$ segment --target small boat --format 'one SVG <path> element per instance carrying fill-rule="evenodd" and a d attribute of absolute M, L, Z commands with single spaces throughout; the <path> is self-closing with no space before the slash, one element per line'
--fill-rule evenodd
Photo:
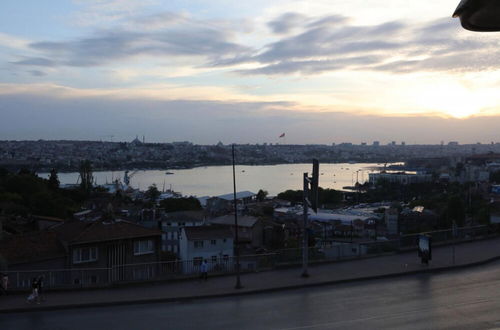
<path fill-rule="evenodd" d="M 244 170 L 240 171 L 244 173 L 246 171 Z"/>
<path fill-rule="evenodd" d="M 172 175 L 175 173 L 171 172 L 168 171 L 164 173 L 167 175 Z"/>

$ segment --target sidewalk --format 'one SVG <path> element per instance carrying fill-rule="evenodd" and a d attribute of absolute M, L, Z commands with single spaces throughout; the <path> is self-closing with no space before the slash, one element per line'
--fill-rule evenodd
<path fill-rule="evenodd" d="M 0 296 L 0 313 L 101 306 L 137 303 L 160 302 L 175 301 L 274 291 L 295 288 L 393 276 L 423 272 L 432 272 L 478 264 L 500 259 L 500 238 L 464 243 L 455 246 L 455 264 L 453 264 L 453 246 L 448 246 L 433 248 L 433 259 L 428 266 L 421 264 L 416 251 L 392 255 L 317 265 L 309 266 L 310 278 L 301 278 L 301 267 L 255 273 L 249 273 L 241 275 L 242 289 L 235 290 L 235 276 L 224 276 L 209 278 L 207 282 L 198 280 L 180 281 L 139 285 L 115 288 L 79 291 L 47 292 L 46 301 L 38 305 L 26 304 L 26 295 Z"/>

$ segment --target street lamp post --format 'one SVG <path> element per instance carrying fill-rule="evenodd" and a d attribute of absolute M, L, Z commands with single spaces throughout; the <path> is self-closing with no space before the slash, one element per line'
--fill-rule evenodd
<path fill-rule="evenodd" d="M 242 287 L 240 276 L 240 269 L 239 248 L 238 229 L 237 206 L 236 191 L 235 168 L 235 158 L 234 143 L 232 146 L 232 155 L 233 177 L 233 187 L 234 209 L 234 221 L 235 231 L 234 250 L 236 262 L 236 282 L 235 289 L 241 289 Z"/>

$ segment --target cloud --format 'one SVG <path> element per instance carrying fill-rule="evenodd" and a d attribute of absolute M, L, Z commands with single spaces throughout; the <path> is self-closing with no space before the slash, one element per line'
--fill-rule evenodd
<path fill-rule="evenodd" d="M 301 26 L 301 24 L 307 17 L 303 15 L 296 13 L 290 12 L 284 14 L 276 19 L 269 22 L 268 25 L 273 32 L 277 34 L 284 34 L 288 33 L 293 29 Z"/>
<path fill-rule="evenodd" d="M 29 73 L 33 76 L 37 77 L 41 77 L 46 75 L 46 73 L 39 70 L 31 70 L 27 72 Z"/>
<path fill-rule="evenodd" d="M 267 44 L 260 45 L 253 39 L 243 37 L 251 28 L 246 20 L 243 28 L 235 29 L 234 21 L 201 20 L 184 13 L 167 12 L 145 15 L 133 15 L 134 5 L 132 1 L 115 1 L 105 4 L 100 1 L 92 1 L 90 7 L 97 12 L 102 9 L 103 14 L 119 16 L 121 23 L 72 40 L 48 40 L 29 43 L 29 54 L 19 54 L 17 59 L 9 62 L 18 66 L 55 67 L 59 66 L 88 67 L 111 65 L 144 57 L 153 59 L 160 63 L 175 58 L 181 59 L 192 68 L 214 69 L 226 67 L 241 75 L 266 75 L 270 76 L 291 74 L 312 75 L 338 71 L 366 71 L 396 73 L 429 72 L 440 72 L 461 73 L 483 71 L 498 67 L 500 56 L 500 42 L 493 36 L 474 37 L 463 32 L 458 23 L 450 18 L 434 19 L 424 23 L 414 23 L 399 21 L 390 21 L 368 25 L 355 24 L 351 18 L 342 15 L 310 16 L 289 11 L 266 22 L 273 33 L 267 40 Z"/>
<path fill-rule="evenodd" d="M 40 66 L 51 67 L 55 65 L 54 61 L 50 60 L 46 58 L 36 57 L 27 57 L 25 59 L 13 62 L 11 62 L 12 64 L 30 66 Z"/>
<path fill-rule="evenodd" d="M 135 17 L 124 24 L 96 31 L 92 34 L 71 40 L 54 41 L 48 40 L 29 43 L 29 47 L 32 52 L 37 52 L 40 56 L 22 56 L 19 60 L 12 62 L 17 65 L 56 66 L 68 66 L 79 67 L 100 66 L 134 58 L 140 56 L 154 57 L 161 61 L 171 57 L 184 57 L 195 56 L 204 59 L 208 62 L 217 62 L 251 52 L 251 48 L 234 42 L 234 33 L 230 24 L 221 21 L 199 20 L 192 19 L 185 15 L 167 12 L 157 14 Z M 100 6 L 99 1 L 95 4 Z"/>
<path fill-rule="evenodd" d="M 259 53 L 218 63 L 214 65 L 232 65 L 246 63 L 258 63 L 261 67 L 236 71 L 241 74 L 284 75 L 294 73 L 312 75 L 330 71 L 352 70 L 385 71 L 395 73 L 426 71 L 461 72 L 475 72 L 498 67 L 500 55 L 498 40 L 490 36 L 474 37 L 462 33 L 459 24 L 450 18 L 437 19 L 424 23 L 413 24 L 397 21 L 391 21 L 373 25 L 353 25 L 349 19 L 341 16 L 329 16 L 322 18 L 307 17 L 299 14 L 287 13 L 268 23 L 275 33 L 289 33 L 292 29 L 301 30 L 293 35 L 286 35 L 267 45 Z M 351 58 L 370 59 L 354 64 Z"/>

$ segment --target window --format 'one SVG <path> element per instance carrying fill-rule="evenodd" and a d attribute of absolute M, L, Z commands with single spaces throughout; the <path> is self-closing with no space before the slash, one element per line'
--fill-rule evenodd
<path fill-rule="evenodd" d="M 201 264 L 203 260 L 203 258 L 201 257 L 197 257 L 193 258 L 193 264 L 194 266 L 198 266 L 201 265 Z"/>
<path fill-rule="evenodd" d="M 211 245 L 216 245 L 217 241 L 215 240 L 211 240 Z"/>
<path fill-rule="evenodd" d="M 173 248 L 173 252 L 176 253 L 178 252 L 178 248 L 177 245 L 174 245 Z"/>
<path fill-rule="evenodd" d="M 143 240 L 139 241 L 135 241 L 134 244 L 134 255 L 138 255 L 154 253 L 154 244 L 153 240 Z"/>
<path fill-rule="evenodd" d="M 73 263 L 79 263 L 92 262 L 97 260 L 97 247 L 88 247 L 84 248 L 77 248 L 73 250 Z"/>
<path fill-rule="evenodd" d="M 217 263 L 217 256 L 212 256 L 211 259 L 212 263 Z"/>
<path fill-rule="evenodd" d="M 223 258 L 224 262 L 228 262 L 229 260 L 229 255 L 223 255 Z"/>
<path fill-rule="evenodd" d="M 197 248 L 203 248 L 203 241 L 194 241 L 194 247 Z"/>

